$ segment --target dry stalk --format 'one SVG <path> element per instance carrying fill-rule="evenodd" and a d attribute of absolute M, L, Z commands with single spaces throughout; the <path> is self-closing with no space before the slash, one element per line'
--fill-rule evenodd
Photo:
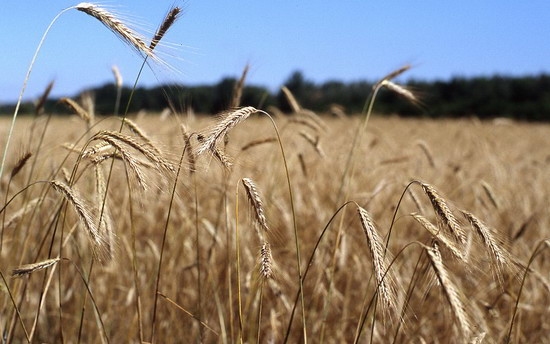
<path fill-rule="evenodd" d="M 319 115 L 318 115 L 313 111 L 305 109 L 302 109 L 301 111 L 297 113 L 298 117 L 301 117 L 309 119 L 313 122 L 325 133 L 328 129 L 328 125 L 323 121 Z"/>
<path fill-rule="evenodd" d="M 278 140 L 274 137 L 269 137 L 262 139 L 254 140 L 248 143 L 241 147 L 241 151 L 245 151 L 251 148 L 268 143 L 276 142 Z"/>
<path fill-rule="evenodd" d="M 301 169 L 304 176 L 305 177 L 307 178 L 308 175 L 306 162 L 305 161 L 304 156 L 302 153 L 298 153 L 298 157 Z"/>
<path fill-rule="evenodd" d="M 482 180 L 481 183 L 481 185 L 484 191 L 491 202 L 496 209 L 499 209 L 499 203 L 498 199 L 495 194 L 492 188 L 487 182 Z"/>
<path fill-rule="evenodd" d="M 15 223 L 25 215 L 31 211 L 35 210 L 35 208 L 42 199 L 42 198 L 38 197 L 33 199 L 26 204 L 26 206 L 22 207 L 16 212 L 6 221 L 5 226 L 6 228 L 10 228 L 11 226 L 15 225 Z"/>
<path fill-rule="evenodd" d="M 429 163 L 432 168 L 436 167 L 435 166 L 435 162 L 432 154 L 426 142 L 422 140 L 420 140 L 416 142 L 416 144 L 422 151 L 428 160 Z"/>
<path fill-rule="evenodd" d="M 319 136 L 313 137 L 306 132 L 300 130 L 299 135 L 302 137 L 311 145 L 319 156 L 323 158 L 325 157 L 325 153 L 324 152 L 320 146 L 320 140 Z"/>
<path fill-rule="evenodd" d="M 316 132 L 320 132 L 322 130 L 317 123 L 313 121 L 309 118 L 304 116 L 291 116 L 288 120 L 289 123 L 297 124 L 305 126 L 311 129 Z"/>

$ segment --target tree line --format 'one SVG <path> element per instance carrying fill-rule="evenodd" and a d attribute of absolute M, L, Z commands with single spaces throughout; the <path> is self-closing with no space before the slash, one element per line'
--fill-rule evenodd
<path fill-rule="evenodd" d="M 402 116 L 443 117 L 454 117 L 475 116 L 482 119 L 504 117 L 530 121 L 550 121 L 550 75 L 542 74 L 535 76 L 514 77 L 508 76 L 475 77 L 471 78 L 456 77 L 446 81 L 427 81 L 411 80 L 403 84 L 420 98 L 419 104 L 413 104 L 389 90 L 382 90 L 377 96 L 374 112 L 380 114 L 397 114 Z M 237 78 L 224 78 L 215 85 L 188 86 L 180 84 L 170 84 L 149 88 L 138 87 L 134 92 L 129 108 L 130 113 L 142 110 L 157 112 L 169 107 L 177 111 L 184 111 L 191 108 L 197 113 L 212 114 L 228 109 Z M 300 71 L 295 71 L 284 83 L 303 107 L 320 113 L 326 112 L 335 104 L 340 105 L 349 115 L 361 112 L 374 84 L 368 81 L 361 81 L 345 83 L 335 80 L 318 84 L 308 80 Z M 265 109 L 274 106 L 285 112 L 290 112 L 290 107 L 284 93 L 280 91 L 273 92 L 263 86 L 247 85 L 242 92 L 241 105 Z M 117 94 L 116 85 L 107 84 L 90 90 L 95 98 L 95 110 L 97 114 L 112 115 Z M 57 99 L 47 99 L 44 110 L 56 113 L 69 113 L 69 109 L 60 104 Z M 123 86 L 120 103 L 125 107 L 131 94 L 131 89 Z M 33 113 L 34 104 L 30 102 L 22 105 L 21 113 Z M 8 115 L 13 113 L 13 105 L 0 106 L 0 114 Z"/>

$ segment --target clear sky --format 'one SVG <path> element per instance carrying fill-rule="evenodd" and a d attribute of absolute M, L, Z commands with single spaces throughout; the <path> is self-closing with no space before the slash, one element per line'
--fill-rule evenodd
<path fill-rule="evenodd" d="M 511 75 L 550 73 L 550 0 L 514 1 L 510 0 L 416 1 L 320 0 L 234 1 L 176 0 L 112 0 L 99 3 L 131 20 L 139 31 L 150 37 L 172 3 L 184 7 L 184 14 L 167 35 L 159 53 L 178 72 L 158 66 L 146 71 L 140 80 L 139 86 L 151 86 L 159 83 L 176 82 L 190 85 L 215 83 L 225 76 L 238 77 L 246 63 L 252 65 L 247 83 L 266 86 L 276 91 L 294 70 L 302 70 L 307 79 L 320 83 L 329 80 L 353 81 L 373 80 L 408 62 L 415 67 L 404 77 L 428 80 L 448 79 L 454 76 L 472 76 L 500 74 Z M 51 80 L 55 80 L 53 96 L 71 96 L 88 87 L 98 86 L 113 80 L 111 66 L 118 65 L 126 85 L 132 84 L 141 63 L 139 56 L 92 17 L 72 9 L 62 15 L 52 28 L 37 59 L 25 95 L 26 100 L 36 98 Z M 79 3 L 67 0 L 47 1 L 41 0 L 5 1 L 0 6 L 0 102 L 17 100 L 28 67 L 40 39 L 49 23 L 62 9 Z"/>

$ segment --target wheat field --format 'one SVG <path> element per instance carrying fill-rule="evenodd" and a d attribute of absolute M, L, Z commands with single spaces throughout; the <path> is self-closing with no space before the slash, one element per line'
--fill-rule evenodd
<path fill-rule="evenodd" d="M 296 115 L 275 117 L 288 168 L 288 179 L 274 127 L 267 117 L 257 113 L 234 126 L 214 149 L 197 155 L 209 134 L 224 120 L 198 116 L 177 115 L 162 119 L 153 113 L 131 118 L 134 130 L 127 126 L 118 139 L 101 140 L 118 129 L 121 121 L 113 117 L 97 118 L 94 126 L 77 117 L 22 117 L 15 128 L 16 151 L 7 164 L 9 173 L 27 151 L 33 153 L 14 176 L 7 172 L 1 184 L 2 195 L 7 195 L 2 215 L 2 330 L 7 340 L 42 342 L 256 342 L 379 342 L 458 343 L 543 342 L 549 338 L 550 330 L 544 319 L 548 312 L 547 239 L 550 155 L 544 149 L 550 126 L 502 121 L 405 119 L 373 116 L 355 157 L 355 171 L 341 194 L 342 178 L 359 116 L 342 119 Z M 298 269 L 293 217 L 301 256 Z M 124 153 L 116 156 L 112 148 L 118 146 Z M 453 222 L 462 236 L 450 230 Z M 292 203 L 287 182 L 291 181 Z"/>
<path fill-rule="evenodd" d="M 93 96 L 60 100 L 74 115 L 62 117 L 46 112 L 43 107 L 53 84 L 37 102 L 35 114 L 16 118 L 31 71 L 49 29 L 62 14 L 74 9 L 99 21 L 143 58 L 143 67 L 162 62 L 154 49 L 181 14 L 180 7 L 172 7 L 150 41 L 106 8 L 87 2 L 62 10 L 46 30 L 29 67 L 12 120 L 0 119 L 0 137 L 6 138 L 0 171 L 0 325 L 3 343 L 429 343 L 529 343 L 550 342 L 548 260 L 548 217 L 550 157 L 547 147 L 550 126 L 505 120 L 481 121 L 475 118 L 431 120 L 372 115 L 377 92 L 393 92 L 418 105 L 416 94 L 393 80 L 411 67 L 406 65 L 375 82 L 361 114 L 340 115 L 318 114 L 303 108 L 288 89 L 282 88 L 293 112 L 285 115 L 275 108 L 265 110 L 239 106 L 248 68 L 236 84 L 228 111 L 218 117 L 194 115 L 192 111 L 128 114 L 120 102 L 122 81 L 115 68 L 117 98 L 112 117 L 95 116 Z"/>

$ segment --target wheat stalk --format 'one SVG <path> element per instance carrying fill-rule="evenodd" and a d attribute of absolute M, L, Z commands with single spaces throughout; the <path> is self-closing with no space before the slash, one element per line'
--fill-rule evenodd
<path fill-rule="evenodd" d="M 499 202 L 492 188 L 487 182 L 482 180 L 481 183 L 481 185 L 484 191 L 493 205 L 496 209 L 499 209 Z"/>
<path fill-rule="evenodd" d="M 276 142 L 277 141 L 276 137 L 268 137 L 266 138 L 260 139 L 251 141 L 241 147 L 241 151 L 245 151 L 251 148 L 268 143 Z"/>
<path fill-rule="evenodd" d="M 311 145 L 319 156 L 323 158 L 325 157 L 325 153 L 324 152 L 320 146 L 320 140 L 319 136 L 313 137 L 306 132 L 300 130 L 299 135 L 302 137 Z"/>
<path fill-rule="evenodd" d="M 426 142 L 422 140 L 420 140 L 416 142 L 416 144 L 422 151 L 428 160 L 429 163 L 432 168 L 435 167 L 435 162 L 432 154 Z"/>

